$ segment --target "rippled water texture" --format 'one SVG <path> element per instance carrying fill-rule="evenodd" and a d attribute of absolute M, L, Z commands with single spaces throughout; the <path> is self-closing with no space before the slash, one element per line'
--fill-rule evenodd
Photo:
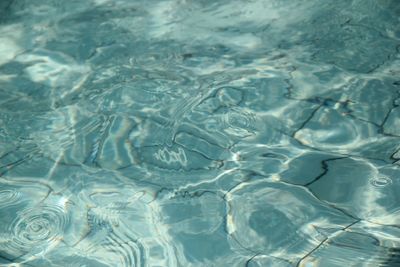
<path fill-rule="evenodd" d="M 0 0 L 0 266 L 74 267 L 139 266 L 271 267 L 400 266 L 400 2 L 396 0 L 223 0 L 219 1 L 199 0 Z"/>

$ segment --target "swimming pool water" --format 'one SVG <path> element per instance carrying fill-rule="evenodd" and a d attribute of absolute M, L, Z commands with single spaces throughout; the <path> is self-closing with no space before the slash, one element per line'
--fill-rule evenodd
<path fill-rule="evenodd" d="M 0 5 L 0 266 L 69 266 L 78 267 L 133 266 L 207 266 L 275 266 L 324 267 L 347 266 L 400 266 L 400 2 L 396 0 L 329 0 L 325 1 L 261 0 L 148 0 L 69 0 L 1 0 Z"/>

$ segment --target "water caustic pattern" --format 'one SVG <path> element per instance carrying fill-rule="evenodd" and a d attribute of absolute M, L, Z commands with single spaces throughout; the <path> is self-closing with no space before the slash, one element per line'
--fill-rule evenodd
<path fill-rule="evenodd" d="M 158 267 L 165 266 L 271 266 L 275 267 L 400 266 L 400 4 L 397 0 L 306 1 L 244 0 L 202 1 L 182 0 L 147 1 L 113 0 L 62 1 L 58 0 L 1 0 L 0 5 L 0 266 L 69 266 L 73 267 L 140 266 Z"/>

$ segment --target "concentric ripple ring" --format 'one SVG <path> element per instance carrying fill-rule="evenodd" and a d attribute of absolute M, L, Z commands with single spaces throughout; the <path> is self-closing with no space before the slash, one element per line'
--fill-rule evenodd
<path fill-rule="evenodd" d="M 12 244 L 9 244 L 10 248 L 15 252 L 22 253 L 42 251 L 47 248 L 55 245 L 62 238 L 64 230 L 68 224 L 69 220 L 65 211 L 61 206 L 56 206 L 43 205 L 23 210 L 14 221 L 10 227 L 10 231 L 13 235 Z"/>
<path fill-rule="evenodd" d="M 13 204 L 19 200 L 20 198 L 20 194 L 19 192 L 14 190 L 7 189 L 5 190 L 1 190 L 0 193 L 0 208 L 2 207 L 6 207 Z"/>

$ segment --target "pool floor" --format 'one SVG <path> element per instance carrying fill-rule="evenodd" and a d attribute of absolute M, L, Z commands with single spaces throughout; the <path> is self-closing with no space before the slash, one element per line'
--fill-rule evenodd
<path fill-rule="evenodd" d="M 400 2 L 396 0 L 220 0 L 85 0 L 1 0 L 0 5 L 0 266 L 121 267 L 143 266 L 268 267 L 356 267 L 400 267 Z"/>

